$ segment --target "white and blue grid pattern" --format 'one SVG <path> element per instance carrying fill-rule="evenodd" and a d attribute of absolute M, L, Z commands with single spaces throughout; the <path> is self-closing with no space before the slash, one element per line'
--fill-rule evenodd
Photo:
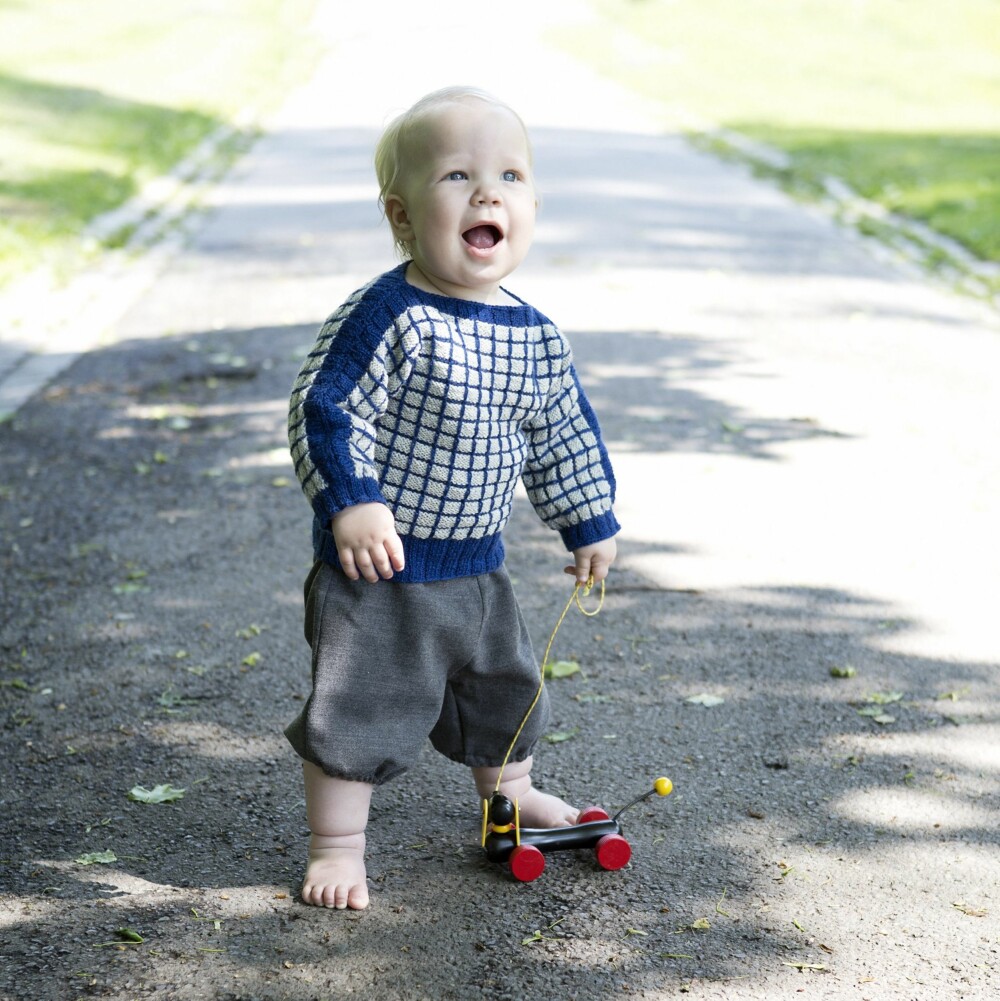
<path fill-rule="evenodd" d="M 399 535 L 416 541 L 446 540 L 452 545 L 498 537 L 510 516 L 516 485 L 522 475 L 531 500 L 543 522 L 561 530 L 596 522 L 605 539 L 618 528 L 612 514 L 613 479 L 595 420 L 579 386 L 566 340 L 544 316 L 528 306 L 496 307 L 427 295 L 407 284 L 398 268 L 358 291 L 326 322 L 293 390 L 288 435 L 297 472 L 321 525 L 348 504 L 381 499 L 393 510 Z"/>

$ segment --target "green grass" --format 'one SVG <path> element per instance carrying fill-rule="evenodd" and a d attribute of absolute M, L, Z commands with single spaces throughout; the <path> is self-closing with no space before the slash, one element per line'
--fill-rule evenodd
<path fill-rule="evenodd" d="M 553 39 L 616 79 L 661 103 L 667 121 L 684 122 L 694 116 L 783 149 L 791 158 L 791 183 L 818 190 L 823 175 L 838 176 L 861 194 L 957 240 L 982 259 L 1000 261 L 1000 2 L 991 0 L 781 0 L 591 0 L 599 19 Z"/>
<path fill-rule="evenodd" d="M 77 266 L 88 249 L 81 236 L 92 218 L 123 203 L 151 178 L 168 171 L 208 135 L 247 109 L 258 112 L 270 109 L 313 64 L 318 50 L 305 34 L 316 0 L 189 0 L 184 5 L 138 3 L 133 0 L 0 0 L 0 200 L 0 285 L 43 263 L 62 271 Z"/>

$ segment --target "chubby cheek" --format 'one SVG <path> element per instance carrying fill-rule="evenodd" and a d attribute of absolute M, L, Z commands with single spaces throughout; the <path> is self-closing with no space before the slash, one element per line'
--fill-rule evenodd
<path fill-rule="evenodd" d="M 516 217 L 518 228 L 526 234 L 528 239 L 533 236 L 537 214 L 538 202 L 532 198 L 526 205 L 522 206 Z"/>
<path fill-rule="evenodd" d="M 510 235 L 512 242 L 525 251 L 530 245 L 533 239 L 535 224 L 534 214 L 530 214 L 517 220 Z"/>

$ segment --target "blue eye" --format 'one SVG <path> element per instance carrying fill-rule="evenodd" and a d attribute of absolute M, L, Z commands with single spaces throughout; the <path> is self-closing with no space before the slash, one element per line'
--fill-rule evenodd
<path fill-rule="evenodd" d="M 446 179 L 452 181 L 462 180 L 466 179 L 466 174 L 462 171 L 453 171 L 448 174 Z"/>
<path fill-rule="evenodd" d="M 518 180 L 519 178 L 517 171 L 513 170 L 507 170 L 502 173 L 502 178 L 504 181 L 513 182 Z"/>

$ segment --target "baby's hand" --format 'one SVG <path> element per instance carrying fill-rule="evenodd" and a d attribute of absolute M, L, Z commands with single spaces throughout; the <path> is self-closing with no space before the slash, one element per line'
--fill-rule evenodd
<path fill-rule="evenodd" d="M 332 518 L 331 525 L 341 566 L 349 579 L 356 580 L 362 577 L 373 584 L 381 578 L 390 579 L 396 571 L 404 569 L 403 547 L 395 526 L 393 515 L 387 506 L 381 503 L 363 503 L 343 509 Z"/>
<path fill-rule="evenodd" d="M 609 568 L 616 558 L 617 548 L 614 537 L 606 540 L 576 549 L 573 553 L 575 565 L 565 567 L 565 573 L 576 576 L 577 584 L 586 585 L 592 574 L 594 584 L 607 578 Z"/>

